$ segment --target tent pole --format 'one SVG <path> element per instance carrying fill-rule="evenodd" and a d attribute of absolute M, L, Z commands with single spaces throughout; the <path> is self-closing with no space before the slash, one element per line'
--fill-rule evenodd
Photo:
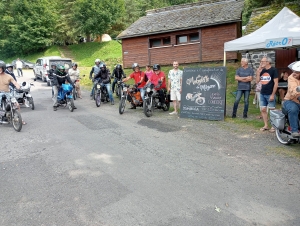
<path fill-rule="evenodd" d="M 226 64 L 226 52 L 224 50 L 224 60 L 223 65 L 225 68 Z"/>

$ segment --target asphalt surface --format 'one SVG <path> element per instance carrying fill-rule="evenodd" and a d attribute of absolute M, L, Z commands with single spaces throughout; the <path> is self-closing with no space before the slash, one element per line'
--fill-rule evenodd
<path fill-rule="evenodd" d="M 27 123 L 19 134 L 10 125 L 0 125 L 1 154 L 0 159 L 0 225 L 90 225 L 94 226 L 101 225 L 152 225 L 156 226 L 185 225 L 300 225 L 300 177 L 299 160 L 275 153 L 277 148 L 289 148 L 279 144 L 273 134 L 247 130 L 225 122 L 216 122 L 182 119 L 159 110 L 150 118 L 145 117 L 141 109 L 130 110 L 127 105 L 124 115 L 119 115 L 117 98 L 114 106 L 104 102 L 99 109 L 89 98 L 89 92 L 83 92 L 84 99 L 74 101 L 77 108 L 74 112 L 60 108 L 55 113 L 52 108 L 51 88 L 37 79 L 31 93 L 35 102 L 35 111 L 23 106 L 21 110 L 22 117 Z M 18 81 L 32 81 L 33 77 L 32 70 L 24 70 L 25 76 Z"/>

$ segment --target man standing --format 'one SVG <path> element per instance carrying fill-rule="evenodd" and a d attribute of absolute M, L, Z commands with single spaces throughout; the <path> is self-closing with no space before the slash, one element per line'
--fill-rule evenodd
<path fill-rule="evenodd" d="M 235 80 L 238 81 L 238 85 L 236 97 L 233 108 L 232 118 L 236 118 L 236 115 L 239 103 L 242 96 L 243 94 L 244 96 L 244 105 L 243 118 L 247 118 L 248 109 L 249 105 L 249 98 L 251 87 L 251 82 L 253 79 L 254 73 L 253 69 L 248 67 L 248 59 L 246 58 L 242 58 L 241 61 L 241 67 L 237 69 L 235 77 Z"/>
<path fill-rule="evenodd" d="M 173 64 L 173 69 L 169 71 L 168 76 L 168 92 L 170 92 L 170 99 L 173 101 L 174 111 L 168 114 L 172 115 L 178 113 L 178 109 L 180 108 L 181 94 L 182 88 L 182 77 L 183 71 L 179 69 L 178 70 L 179 64 L 177 61 L 174 61 Z"/>
<path fill-rule="evenodd" d="M 262 85 L 262 86 L 260 94 L 260 106 L 263 119 L 264 123 L 264 126 L 259 130 L 264 131 L 268 130 L 270 131 L 271 132 L 275 132 L 275 129 L 272 127 L 270 130 L 268 128 L 268 122 L 267 107 L 271 110 L 275 110 L 276 100 L 275 93 L 276 93 L 278 85 L 278 74 L 277 69 L 271 66 L 272 61 L 271 58 L 267 57 L 263 57 L 261 60 L 260 65 L 257 71 L 256 76 L 256 83 L 257 85 L 260 81 Z"/>
<path fill-rule="evenodd" d="M 298 120 L 300 109 L 300 100 L 299 102 L 300 95 L 300 91 L 296 88 L 300 86 L 300 61 L 294 63 L 290 68 L 294 71 L 293 72 L 288 78 L 288 88 L 286 96 L 284 97 L 284 101 L 283 105 L 285 109 L 288 113 L 288 117 L 291 128 L 291 135 L 294 137 L 300 137 L 299 129 L 300 127 L 299 122 L 298 124 L 299 118 Z"/>
<path fill-rule="evenodd" d="M 20 61 L 19 57 L 16 62 L 16 66 L 18 74 L 18 77 L 23 76 L 23 74 L 22 69 L 23 65 L 22 61 Z"/>

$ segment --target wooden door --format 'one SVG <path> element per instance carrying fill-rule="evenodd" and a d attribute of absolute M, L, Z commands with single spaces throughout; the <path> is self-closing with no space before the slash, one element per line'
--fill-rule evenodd
<path fill-rule="evenodd" d="M 288 71 L 289 74 L 293 72 L 287 67 L 290 63 L 295 62 L 297 58 L 296 53 L 297 53 L 296 48 L 293 49 L 284 49 L 276 50 L 275 52 L 275 56 L 276 62 L 275 67 L 277 68 L 279 75 L 284 71 Z"/>

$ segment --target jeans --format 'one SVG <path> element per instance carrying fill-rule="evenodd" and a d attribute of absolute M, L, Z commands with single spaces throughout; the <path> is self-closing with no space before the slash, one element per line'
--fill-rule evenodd
<path fill-rule="evenodd" d="M 17 68 L 17 72 L 19 77 L 24 75 L 23 74 L 23 73 L 21 68 Z M 21 75 L 20 76 L 20 74 L 21 74 Z"/>
<path fill-rule="evenodd" d="M 53 95 L 52 99 L 53 101 L 53 106 L 56 107 L 57 107 L 57 101 L 58 91 L 58 87 L 56 86 L 52 86 L 53 91 Z"/>
<path fill-rule="evenodd" d="M 110 101 L 113 101 L 114 100 L 112 95 L 111 86 L 109 82 L 108 84 L 104 84 L 102 85 L 106 86 L 109 96 Z"/>
<path fill-rule="evenodd" d="M 285 100 L 287 101 L 284 101 L 283 105 L 285 109 L 288 113 L 288 117 L 291 128 L 291 132 L 298 132 L 299 128 L 299 120 L 300 104 L 299 104 L 295 102 L 290 100 Z"/>
<path fill-rule="evenodd" d="M 270 101 L 270 96 L 272 95 L 260 94 L 260 107 L 262 108 L 264 107 L 275 108 L 276 104 L 276 95 L 274 95 L 274 100 L 272 101 Z"/>
<path fill-rule="evenodd" d="M 249 105 L 249 100 L 250 90 L 238 90 L 237 92 L 236 99 L 234 103 L 233 110 L 233 114 L 236 114 L 239 103 L 243 93 L 244 95 L 244 110 L 243 114 L 247 114 Z"/>
<path fill-rule="evenodd" d="M 143 88 L 138 88 L 138 89 L 140 92 L 141 97 L 144 102 L 145 90 L 144 88 Z"/>
<path fill-rule="evenodd" d="M 112 93 L 114 93 L 115 87 L 118 81 L 118 80 L 119 79 L 115 78 L 112 84 Z"/>

